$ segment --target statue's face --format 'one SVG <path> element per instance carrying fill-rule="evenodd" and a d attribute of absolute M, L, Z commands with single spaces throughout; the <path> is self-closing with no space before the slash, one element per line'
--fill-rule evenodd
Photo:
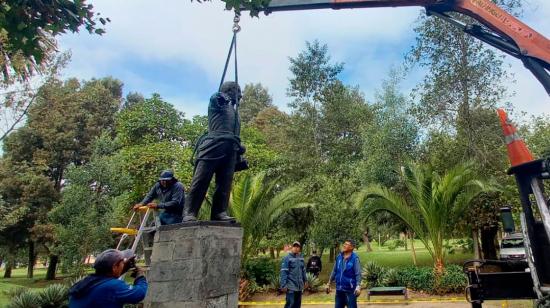
<path fill-rule="evenodd" d="M 242 94 L 240 88 L 241 87 L 237 87 L 232 89 L 230 94 L 229 94 L 232 99 L 232 100 L 235 100 L 236 97 L 236 101 L 233 101 L 234 104 L 238 102 L 242 99 Z"/>

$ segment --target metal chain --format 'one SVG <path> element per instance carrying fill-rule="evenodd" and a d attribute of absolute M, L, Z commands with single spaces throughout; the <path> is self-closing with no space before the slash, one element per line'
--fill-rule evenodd
<path fill-rule="evenodd" d="M 236 33 L 240 32 L 241 28 L 239 24 L 240 20 L 240 13 L 235 13 L 235 16 L 233 20 L 233 25 L 232 30 L 235 34 Z"/>

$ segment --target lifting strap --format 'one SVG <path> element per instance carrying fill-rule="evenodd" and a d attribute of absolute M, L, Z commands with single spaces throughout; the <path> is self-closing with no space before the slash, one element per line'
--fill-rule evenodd
<path fill-rule="evenodd" d="M 230 45 L 229 51 L 226 60 L 224 68 L 219 86 L 219 91 L 225 79 L 225 78 L 229 64 L 230 59 L 232 54 L 234 53 L 234 64 L 235 82 L 238 83 L 238 72 L 237 49 L 237 33 L 242 29 L 239 25 L 240 17 L 239 13 L 236 13 L 233 22 L 233 28 L 232 26 L 233 36 Z"/>

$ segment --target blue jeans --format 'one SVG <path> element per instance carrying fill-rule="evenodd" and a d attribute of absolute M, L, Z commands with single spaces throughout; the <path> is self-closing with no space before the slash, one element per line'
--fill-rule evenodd
<path fill-rule="evenodd" d="M 300 291 L 294 291 L 288 290 L 286 294 L 286 302 L 284 308 L 300 308 L 301 306 L 302 292 Z"/>
<path fill-rule="evenodd" d="M 336 291 L 335 300 L 335 308 L 343 308 L 347 306 L 349 308 L 357 308 L 357 298 L 354 293 L 355 292 Z"/>
<path fill-rule="evenodd" d="M 161 223 L 161 225 L 166 225 L 180 223 L 182 222 L 182 216 L 175 214 L 163 212 L 159 214 L 159 218 Z"/>

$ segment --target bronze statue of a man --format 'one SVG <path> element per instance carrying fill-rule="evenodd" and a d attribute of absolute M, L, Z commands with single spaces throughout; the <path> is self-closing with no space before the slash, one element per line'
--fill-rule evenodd
<path fill-rule="evenodd" d="M 185 206 L 183 222 L 196 221 L 202 203 L 204 199 L 211 180 L 214 175 L 216 184 L 212 202 L 211 220 L 229 222 L 235 222 L 235 219 L 227 214 L 232 181 L 234 172 L 248 168 L 246 162 L 241 155 L 246 151 L 240 141 L 240 121 L 238 113 L 238 104 L 242 97 L 241 90 L 238 84 L 232 81 L 223 83 L 219 92 L 215 93 L 210 99 L 208 110 L 208 133 L 199 139 L 195 148 L 195 170 Z"/>

